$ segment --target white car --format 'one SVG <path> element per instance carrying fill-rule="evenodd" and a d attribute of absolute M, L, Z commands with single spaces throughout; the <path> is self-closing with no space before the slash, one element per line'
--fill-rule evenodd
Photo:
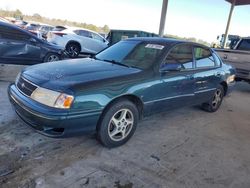
<path fill-rule="evenodd" d="M 65 48 L 68 54 L 71 58 L 75 58 L 76 57 L 81 53 L 91 54 L 95 54 L 108 47 L 108 41 L 100 35 L 97 33 L 93 31 L 81 28 L 67 28 L 67 29 L 60 31 L 50 31 L 47 36 L 47 40 L 48 42 L 56 44 Z"/>

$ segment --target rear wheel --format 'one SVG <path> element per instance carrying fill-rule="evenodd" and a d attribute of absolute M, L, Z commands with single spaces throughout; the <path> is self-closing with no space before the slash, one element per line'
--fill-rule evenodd
<path fill-rule="evenodd" d="M 66 48 L 67 54 L 68 52 L 69 57 L 74 58 L 78 57 L 78 56 L 80 53 L 80 48 L 79 44 L 75 43 L 70 43 L 68 44 L 67 44 Z"/>
<path fill-rule="evenodd" d="M 224 88 L 222 85 L 219 85 L 213 94 L 213 95 L 210 100 L 206 103 L 204 103 L 202 104 L 202 108 L 206 111 L 210 112 L 214 112 L 218 110 L 223 100 L 224 94 L 225 93 Z"/>
<path fill-rule="evenodd" d="M 50 53 L 46 55 L 44 59 L 44 62 L 52 62 L 60 60 L 60 56 L 58 54 L 54 53 Z"/>
<path fill-rule="evenodd" d="M 131 102 L 127 100 L 122 100 L 120 101 L 115 103 L 111 106 L 108 109 L 103 115 L 98 126 L 97 133 L 98 138 L 103 145 L 109 148 L 116 147 L 120 146 L 124 144 L 131 138 L 134 133 L 136 129 L 137 123 L 139 118 L 139 114 L 137 109 L 135 105 Z"/>

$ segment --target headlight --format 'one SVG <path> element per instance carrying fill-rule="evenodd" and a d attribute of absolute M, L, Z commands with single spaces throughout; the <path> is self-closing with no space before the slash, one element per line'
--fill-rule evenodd
<path fill-rule="evenodd" d="M 31 95 L 31 98 L 36 101 L 48 106 L 58 108 L 66 109 L 70 108 L 74 98 L 73 96 L 62 93 L 61 93 L 47 89 L 39 87 L 35 89 Z"/>
<path fill-rule="evenodd" d="M 227 83 L 231 83 L 235 81 L 235 75 L 232 75 L 227 78 Z"/>

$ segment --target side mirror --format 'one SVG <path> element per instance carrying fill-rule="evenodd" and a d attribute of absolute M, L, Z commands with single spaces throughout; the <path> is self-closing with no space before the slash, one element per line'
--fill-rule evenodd
<path fill-rule="evenodd" d="M 32 43 L 37 43 L 37 40 L 33 38 L 30 38 L 29 42 L 30 41 Z"/>
<path fill-rule="evenodd" d="M 180 71 L 182 67 L 180 63 L 167 63 L 163 65 L 162 65 L 160 69 L 161 72 L 170 71 Z"/>

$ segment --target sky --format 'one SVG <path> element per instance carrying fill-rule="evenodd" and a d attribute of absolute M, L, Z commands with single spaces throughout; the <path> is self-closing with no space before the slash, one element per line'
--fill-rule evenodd
<path fill-rule="evenodd" d="M 72 0 L 68 1 L 50 0 L 34 1 L 36 0 L 0 0 L 0 8 L 3 9 L 12 10 L 19 9 L 24 14 L 32 15 L 36 13 L 46 17 L 53 18 L 67 19 L 73 21 L 83 22 L 99 26 L 103 26 L 106 24 L 112 29 L 126 29 L 141 30 L 151 32 L 158 33 L 161 13 L 162 0 Z M 217 36 L 225 32 L 226 25 L 230 8 L 230 4 L 224 0 L 169 0 L 168 9 L 165 26 L 165 33 L 185 37 L 193 37 L 210 42 L 215 41 Z M 229 33 L 242 36 L 250 36 L 250 5 L 245 6 L 237 6 L 234 10 Z"/>

